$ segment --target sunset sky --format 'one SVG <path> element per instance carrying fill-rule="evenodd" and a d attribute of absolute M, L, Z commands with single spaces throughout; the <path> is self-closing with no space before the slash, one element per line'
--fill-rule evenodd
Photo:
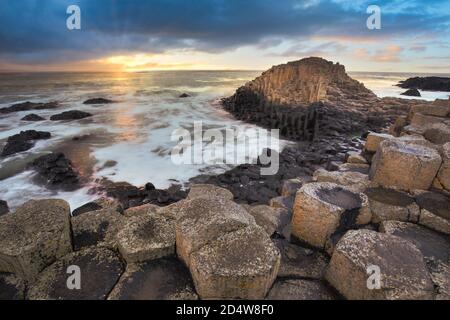
<path fill-rule="evenodd" d="M 450 73 L 450 0 L 351 1 L 290 0 L 62 0 L 0 0 L 0 71 L 132 71 L 188 69 L 239 69 L 262 70 L 274 65 L 309 56 L 319 56 L 344 64 L 350 71 L 387 71 L 433 73 Z M 382 24 L 382 30 L 369 30 L 366 26 L 367 17 L 366 8 L 372 4 L 380 5 Z M 81 30 L 70 30 L 66 29 L 67 7 L 74 4 L 81 8 Z"/>

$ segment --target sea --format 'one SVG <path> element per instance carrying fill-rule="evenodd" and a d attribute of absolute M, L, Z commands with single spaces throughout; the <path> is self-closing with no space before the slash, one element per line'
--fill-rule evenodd
<path fill-rule="evenodd" d="M 213 163 L 178 164 L 171 159 L 171 152 L 179 143 L 173 136 L 174 131 L 182 129 L 194 133 L 196 124 L 202 123 L 202 130 L 212 129 L 224 132 L 251 132 L 264 129 L 236 120 L 221 108 L 220 99 L 231 95 L 240 86 L 260 75 L 262 71 L 153 71 L 134 73 L 11 73 L 0 74 L 0 108 L 27 101 L 38 102 L 58 101 L 62 106 L 57 109 L 27 111 L 0 115 L 0 147 L 5 144 L 8 137 L 24 130 L 37 130 L 51 132 L 51 139 L 38 141 L 32 149 L 6 158 L 0 158 L 0 199 L 7 201 L 11 211 L 30 199 L 51 198 L 60 198 L 69 202 L 72 210 L 101 196 L 94 191 L 100 180 L 105 179 L 115 182 L 128 182 L 137 186 L 142 186 L 151 181 L 157 188 L 166 188 L 175 183 L 185 185 L 191 178 L 200 174 L 216 174 L 221 173 L 241 163 L 254 161 L 263 148 L 269 147 L 280 150 L 291 142 L 273 138 L 265 144 L 254 141 L 255 137 L 250 136 L 250 141 L 235 139 L 236 150 L 246 150 L 245 155 L 233 164 Z M 81 175 L 88 178 L 88 182 L 79 189 L 71 192 L 50 190 L 33 179 L 35 172 L 28 169 L 27 163 L 38 157 L 55 151 L 61 151 L 70 159 Z M 398 82 L 418 74 L 398 73 L 349 72 L 350 76 L 362 82 L 380 97 L 388 96 L 416 99 L 399 95 L 405 90 L 395 86 Z M 51 115 L 68 110 L 79 110 L 91 113 L 93 117 L 69 122 L 48 121 Z M 422 100 L 447 99 L 449 92 L 422 92 Z M 116 101 L 112 104 L 96 105 L 84 105 L 85 100 L 99 97 L 107 98 Z M 38 114 L 47 120 L 38 122 L 24 122 L 19 119 L 30 113 Z M 202 152 L 207 152 L 210 145 L 202 146 Z M 180 98 L 182 93 L 187 93 L 190 97 Z"/>

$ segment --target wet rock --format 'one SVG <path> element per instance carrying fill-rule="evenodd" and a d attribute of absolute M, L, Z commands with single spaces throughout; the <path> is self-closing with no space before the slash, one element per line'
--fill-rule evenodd
<path fill-rule="evenodd" d="M 83 104 L 87 104 L 91 105 L 96 104 L 107 104 L 114 103 L 115 101 L 103 98 L 92 98 L 94 99 L 89 99 L 83 102 Z"/>
<path fill-rule="evenodd" d="M 228 190 L 224 188 L 218 187 L 214 185 L 204 184 L 196 184 L 191 186 L 187 199 L 190 200 L 197 198 L 220 198 L 229 200 L 233 200 L 234 198 L 233 194 Z"/>
<path fill-rule="evenodd" d="M 23 103 L 15 104 L 9 107 L 1 108 L 0 111 L 1 114 L 6 114 L 16 112 L 35 110 L 53 109 L 59 107 L 59 105 L 57 102 L 39 103 L 28 102 L 30 101 Z"/>
<path fill-rule="evenodd" d="M 75 250 L 79 250 L 85 247 L 92 246 L 104 246 L 111 249 L 117 249 L 117 242 L 116 235 L 120 228 L 125 222 L 125 217 L 121 215 L 116 211 L 109 209 L 101 209 L 103 210 L 92 211 L 76 216 L 71 219 L 74 247 Z"/>
<path fill-rule="evenodd" d="M 54 115 L 50 117 L 50 120 L 55 121 L 59 121 L 63 120 L 66 121 L 83 119 L 91 116 L 93 115 L 87 112 L 76 110 L 69 110 L 71 111 L 66 111 L 59 114 Z"/>
<path fill-rule="evenodd" d="M 25 116 L 20 120 L 25 121 L 33 121 L 31 122 L 42 121 L 46 119 L 36 114 L 29 114 Z"/>
<path fill-rule="evenodd" d="M 329 260 L 324 254 L 314 250 L 289 243 L 289 242 L 283 239 L 275 239 L 274 242 L 278 248 L 281 254 L 281 262 L 278 277 L 287 278 L 296 278 L 319 279 L 323 279 L 324 272 Z"/>
<path fill-rule="evenodd" d="M 142 206 L 133 207 L 128 209 L 124 211 L 124 216 L 129 217 L 139 216 L 144 215 L 149 215 L 149 214 L 157 212 L 160 208 L 159 206 L 151 204 L 140 205 Z"/>
<path fill-rule="evenodd" d="M 117 237 L 118 249 L 122 257 L 129 263 L 143 262 L 169 256 L 175 254 L 175 225 L 174 221 L 162 215 L 155 214 L 153 215 L 140 215 L 128 218 L 124 225 L 120 227 Z"/>
<path fill-rule="evenodd" d="M 103 197 L 101 198 L 96 200 L 92 202 L 87 203 L 79 207 L 72 212 L 72 217 L 78 216 L 84 213 L 105 209 L 111 209 L 120 213 L 123 213 L 123 210 L 120 204 L 117 200 L 110 198 Z"/>
<path fill-rule="evenodd" d="M 388 134 L 376 133 L 371 132 L 367 137 L 367 138 L 364 149 L 365 151 L 373 153 L 377 152 L 379 146 L 383 141 L 392 139 L 394 137 Z"/>
<path fill-rule="evenodd" d="M 433 299 L 433 284 L 422 254 L 416 246 L 410 242 L 399 237 L 367 230 L 351 230 L 339 241 L 334 251 L 325 275 L 326 280 L 346 298 L 353 300 L 364 300 L 368 299 L 381 300 L 396 300 Z M 368 285 L 368 269 L 374 266 L 378 267 L 381 274 L 380 288 L 371 290 Z"/>
<path fill-rule="evenodd" d="M 254 218 L 257 224 L 265 230 L 269 236 L 272 236 L 275 232 L 282 233 L 283 228 L 288 224 L 290 215 L 286 212 L 288 211 L 279 208 L 275 208 L 265 205 L 255 205 L 257 206 L 252 206 L 247 210 Z"/>
<path fill-rule="evenodd" d="M 285 280 L 277 280 L 267 296 L 267 299 L 272 300 L 333 300 L 337 299 L 336 294 L 331 290 L 326 285 L 319 281 L 308 280 L 298 279 L 287 279 Z"/>
<path fill-rule="evenodd" d="M 9 208 L 7 202 L 3 200 L 0 200 L 0 216 L 4 215 L 5 214 L 9 213 Z"/>
<path fill-rule="evenodd" d="M 207 244 L 225 234 L 245 227 L 251 224 L 255 224 L 254 218 L 243 208 L 239 205 L 231 201 L 220 198 L 197 198 L 186 202 L 179 209 L 176 224 L 176 243 L 178 256 L 184 261 L 186 265 L 190 266 L 190 257 L 192 253 L 200 249 Z"/>
<path fill-rule="evenodd" d="M 415 197 L 417 203 L 421 209 L 419 223 L 420 224 L 432 229 L 443 233 L 450 234 L 450 197 L 438 193 L 430 192 L 423 192 Z"/>
<path fill-rule="evenodd" d="M 28 299 L 33 300 L 105 300 L 119 279 L 124 270 L 123 265 L 119 258 L 113 251 L 103 248 L 90 248 L 67 255 L 44 270 L 39 276 L 36 282 L 31 287 L 28 294 Z M 75 266 L 79 267 L 81 289 L 69 289 L 67 285 L 69 280 L 70 275 L 68 271 L 69 266 Z"/>
<path fill-rule="evenodd" d="M 359 225 L 363 225 L 369 223 L 371 219 L 371 213 L 369 208 L 367 196 L 361 193 L 354 192 L 346 188 L 333 183 L 311 183 L 302 187 L 297 194 L 294 207 L 294 213 L 292 221 L 292 235 L 314 247 L 321 249 L 332 250 L 332 247 L 344 232 Z"/>
<path fill-rule="evenodd" d="M 415 224 L 393 221 L 386 221 L 381 224 L 380 231 L 400 237 L 413 243 L 422 253 L 433 281 L 437 287 L 437 299 L 450 299 L 450 237 L 441 234 Z"/>
<path fill-rule="evenodd" d="M 48 132 L 39 131 L 31 130 L 22 131 L 18 134 L 9 137 L 6 144 L 3 149 L 1 156 L 4 157 L 12 155 L 21 152 L 31 149 L 34 145 L 35 141 L 38 140 L 49 139 L 52 135 Z"/>
<path fill-rule="evenodd" d="M 406 91 L 401 94 L 401 95 L 408 96 L 421 97 L 421 95 L 419 91 L 420 90 L 414 89 L 410 89 Z"/>
<path fill-rule="evenodd" d="M 62 200 L 40 200 L 36 201 L 32 200 L 27 202 L 16 210 L 14 214 L 8 214 L 0 217 L 0 272 L 16 273 L 21 277 L 27 280 L 33 280 L 38 273 L 48 265 L 52 263 L 57 259 L 72 251 L 72 245 L 70 233 L 70 209 L 68 203 Z"/>
<path fill-rule="evenodd" d="M 190 268 L 197 292 L 202 299 L 263 299 L 271 287 L 277 275 L 280 263 L 280 254 L 263 229 L 255 225 L 227 233 L 205 245 L 200 249 L 192 254 Z"/>
<path fill-rule="evenodd" d="M 380 147 L 373 160 L 370 175 L 372 181 L 386 187 L 397 187 L 406 190 L 420 189 L 424 190 L 429 189 L 441 165 L 442 160 L 439 154 L 436 150 L 423 146 L 413 144 L 409 144 L 404 142 L 391 140 L 383 142 Z"/>
<path fill-rule="evenodd" d="M 24 281 L 12 274 L 4 273 L 0 273 L 0 300 L 23 300 L 25 295 L 25 285 Z"/>
<path fill-rule="evenodd" d="M 174 258 L 163 258 L 145 263 L 128 265 L 126 270 L 109 296 L 107 300 L 197 300 L 198 298 L 188 269 L 180 262 Z"/>
<path fill-rule="evenodd" d="M 58 152 L 42 156 L 34 160 L 29 166 L 38 173 L 38 179 L 52 189 L 74 190 L 80 188 L 80 181 L 79 176 L 69 159 L 67 159 L 63 153 Z"/>
<path fill-rule="evenodd" d="M 420 213 L 420 207 L 415 203 L 414 198 L 403 192 L 391 189 L 379 188 L 370 188 L 365 192 L 369 199 L 370 208 L 372 212 L 372 223 L 379 223 L 382 221 L 395 220 L 409 222 L 418 222 Z"/>

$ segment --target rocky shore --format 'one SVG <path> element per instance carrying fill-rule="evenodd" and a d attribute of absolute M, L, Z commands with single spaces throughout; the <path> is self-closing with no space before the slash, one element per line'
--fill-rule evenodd
<path fill-rule="evenodd" d="M 176 186 L 159 191 L 150 183 L 140 188 L 124 183 L 103 182 L 106 197 L 74 209 L 62 200 L 31 200 L 10 214 L 4 203 L 0 220 L 0 299 L 303 299 L 450 299 L 450 99 L 430 102 L 389 98 L 379 99 L 361 84 L 348 77 L 343 66 L 317 58 L 309 58 L 273 68 L 223 101 L 224 107 L 238 118 L 270 128 L 278 128 L 283 136 L 299 143 L 280 152 L 280 170 L 275 176 L 261 176 L 261 163 L 242 165 L 219 176 L 200 176 L 193 179 L 189 191 Z M 60 154 L 35 161 L 42 176 L 57 184 L 78 177 L 68 158 Z M 81 290 L 67 288 L 67 268 L 74 265 L 81 269 Z M 369 282 L 378 271 L 380 278 Z"/>

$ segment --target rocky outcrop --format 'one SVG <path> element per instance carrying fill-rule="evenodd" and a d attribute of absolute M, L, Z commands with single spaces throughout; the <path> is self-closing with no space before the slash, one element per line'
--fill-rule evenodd
<path fill-rule="evenodd" d="M 59 200 L 41 200 L 37 201 L 29 201 L 19 208 L 16 212 L 0 217 L 0 272 L 6 272 L 15 273 L 27 280 L 32 280 L 48 265 L 72 251 L 72 246 L 70 226 L 70 210 L 69 206 L 65 201 Z"/>
<path fill-rule="evenodd" d="M 0 114 L 6 114 L 16 112 L 35 110 L 53 109 L 58 107 L 60 106 L 58 102 L 38 103 L 28 102 L 23 103 L 15 104 L 9 107 L 1 108 L 0 110 Z"/>
<path fill-rule="evenodd" d="M 3 149 L 1 155 L 3 157 L 9 156 L 14 154 L 28 150 L 32 148 L 37 140 L 49 139 L 52 135 L 48 132 L 39 131 L 31 130 L 22 131 L 18 134 L 9 137 L 6 144 Z"/>
<path fill-rule="evenodd" d="M 427 91 L 450 91 L 450 78 L 440 77 L 415 77 L 399 82 L 398 86 L 402 88 L 419 89 Z"/>
<path fill-rule="evenodd" d="M 78 120 L 93 116 L 91 114 L 87 112 L 76 110 L 69 110 L 71 111 L 67 111 L 51 116 L 50 119 L 52 121 L 65 121 Z"/>
<path fill-rule="evenodd" d="M 421 95 L 419 91 L 420 90 L 414 89 L 410 89 L 406 91 L 401 94 L 401 95 L 408 96 L 421 97 Z"/>

